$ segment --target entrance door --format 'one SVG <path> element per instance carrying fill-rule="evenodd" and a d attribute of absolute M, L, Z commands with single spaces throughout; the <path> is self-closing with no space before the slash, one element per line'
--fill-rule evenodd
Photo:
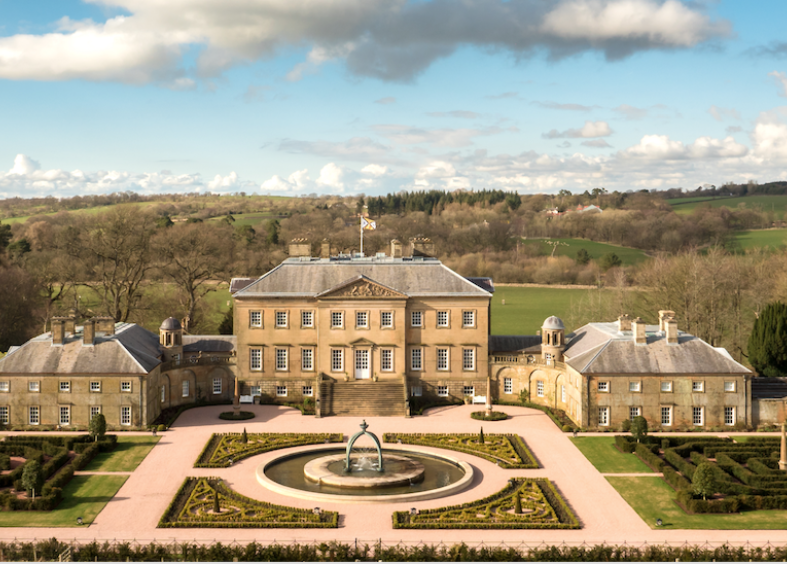
<path fill-rule="evenodd" d="M 355 351 L 355 379 L 369 379 L 370 377 L 369 350 L 361 349 Z"/>

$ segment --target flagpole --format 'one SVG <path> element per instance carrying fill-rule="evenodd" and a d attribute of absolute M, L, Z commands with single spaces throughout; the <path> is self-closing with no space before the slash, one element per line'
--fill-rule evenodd
<path fill-rule="evenodd" d="M 361 216 L 360 225 L 360 253 L 362 257 L 363 255 L 363 230 L 364 232 L 363 226 L 364 228 L 363 221 L 363 216 Z"/>

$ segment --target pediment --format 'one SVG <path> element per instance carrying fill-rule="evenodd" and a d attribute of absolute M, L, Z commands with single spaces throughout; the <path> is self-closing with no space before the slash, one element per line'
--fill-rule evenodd
<path fill-rule="evenodd" d="M 370 340 L 366 338 L 360 338 L 356 340 L 349 343 L 351 346 L 356 347 L 375 347 L 377 343 L 375 343 Z"/>
<path fill-rule="evenodd" d="M 379 283 L 362 275 L 358 275 L 331 288 L 317 295 L 319 299 L 343 299 L 352 298 L 361 299 L 408 299 L 407 295 Z"/>

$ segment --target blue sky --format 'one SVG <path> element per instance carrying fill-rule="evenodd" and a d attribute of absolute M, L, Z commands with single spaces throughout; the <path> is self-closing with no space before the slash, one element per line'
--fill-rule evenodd
<path fill-rule="evenodd" d="M 529 193 L 590 189 L 631 190 L 787 179 L 787 44 L 780 33 L 787 11 L 781 1 L 535 0 L 0 0 L 0 197 L 81 194 L 128 190 L 152 193 L 205 191 L 286 194 L 379 194 L 406 189 L 496 188 Z"/>

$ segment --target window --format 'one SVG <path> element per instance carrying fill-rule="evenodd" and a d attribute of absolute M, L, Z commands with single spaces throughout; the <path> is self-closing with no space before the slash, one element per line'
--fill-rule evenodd
<path fill-rule="evenodd" d="M 449 349 L 445 348 L 437 348 L 437 370 L 449 370 Z"/>
<path fill-rule="evenodd" d="M 736 390 L 736 385 L 735 381 L 725 381 L 724 384 L 724 391 L 727 392 L 735 392 Z"/>
<path fill-rule="evenodd" d="M 131 406 L 122 406 L 121 411 L 120 424 L 126 426 L 131 425 Z"/>
<path fill-rule="evenodd" d="M 190 394 L 190 384 L 188 380 L 184 380 L 182 383 L 182 397 L 188 397 Z"/>
<path fill-rule="evenodd" d="M 302 327 L 307 328 L 314 327 L 314 318 L 313 311 L 301 311 L 301 323 Z"/>
<path fill-rule="evenodd" d="M 70 406 L 60 406 L 59 411 L 59 425 L 70 425 Z"/>
<path fill-rule="evenodd" d="M 423 312 L 417 311 L 413 311 L 411 314 L 411 327 L 422 327 L 423 319 Z"/>
<path fill-rule="evenodd" d="M 413 386 L 411 389 L 411 396 L 416 397 L 421 397 L 422 395 L 422 387 L 420 386 Z"/>
<path fill-rule="evenodd" d="M 704 411 L 703 407 L 698 406 L 694 406 L 692 410 L 693 420 L 693 426 L 704 426 Z"/>
<path fill-rule="evenodd" d="M 660 385 L 660 388 L 661 392 L 672 392 L 672 381 L 662 381 Z"/>
<path fill-rule="evenodd" d="M 261 386 L 257 385 L 255 386 L 250 386 L 250 390 L 252 397 L 261 395 Z"/>
<path fill-rule="evenodd" d="M 36 406 L 30 406 L 29 409 L 29 425 L 40 425 L 40 407 Z"/>
<path fill-rule="evenodd" d="M 331 349 L 331 370 L 335 372 L 343 371 L 343 349 Z"/>
<path fill-rule="evenodd" d="M 604 382 L 599 381 L 601 382 L 598 382 L 598 391 L 601 392 L 605 392 L 605 393 L 610 391 L 610 387 L 609 382 L 604 381 Z"/>
<path fill-rule="evenodd" d="M 262 348 L 250 348 L 250 370 L 255 371 L 262 371 Z"/>
<path fill-rule="evenodd" d="M 335 312 L 331 312 L 331 328 L 343 328 L 343 312 L 337 311 L 333 311 Z"/>
<path fill-rule="evenodd" d="M 8 381 L 4 381 L 0 382 L 0 392 L 1 392 L 5 393 L 10 391 L 10 382 Z"/>
<path fill-rule="evenodd" d="M 276 386 L 276 393 L 277 397 L 286 397 L 287 395 L 287 387 L 285 386 Z"/>
<path fill-rule="evenodd" d="M 262 311 L 249 311 L 249 325 L 252 327 L 262 327 Z"/>
<path fill-rule="evenodd" d="M 735 424 L 735 407 L 725 406 L 724 409 L 724 425 L 731 426 Z"/>
<path fill-rule="evenodd" d="M 629 391 L 632 392 L 641 392 L 641 382 L 639 381 L 632 381 L 630 382 L 629 383 Z"/>
<path fill-rule="evenodd" d="M 422 348 L 415 348 L 411 350 L 411 369 L 414 370 L 418 370 L 418 371 L 422 370 Z"/>
<path fill-rule="evenodd" d="M 314 395 L 313 392 L 313 387 L 311 386 L 303 386 L 302 389 L 302 395 L 307 397 L 311 397 Z"/>
<path fill-rule="evenodd" d="M 302 371 L 310 371 L 314 370 L 314 350 L 310 348 L 301 348 Z"/>
<path fill-rule="evenodd" d="M 449 327 L 449 311 L 437 311 L 437 327 Z"/>
<path fill-rule="evenodd" d="M 222 379 L 220 378 L 214 378 L 213 381 L 212 391 L 214 395 L 217 394 L 221 394 L 222 392 Z"/>
<path fill-rule="evenodd" d="M 393 349 L 381 349 L 381 371 L 389 372 L 393 370 Z"/>
<path fill-rule="evenodd" d="M 100 393 L 101 391 L 101 385 L 100 381 L 91 381 L 90 384 L 90 392 L 96 393 Z"/>
<path fill-rule="evenodd" d="M 368 328 L 368 312 L 362 311 L 364 312 L 358 311 L 360 312 L 356 312 L 356 328 Z"/>
<path fill-rule="evenodd" d="M 469 386 L 465 385 L 464 387 L 463 385 L 463 395 L 466 396 L 474 396 L 474 386 Z"/>
<path fill-rule="evenodd" d="M 40 382 L 38 381 L 30 381 L 29 384 L 29 392 L 40 392 Z"/>
<path fill-rule="evenodd" d="M 630 407 L 629 410 L 629 419 L 632 420 L 637 417 L 642 415 L 641 414 L 641 408 L 639 407 Z"/>
<path fill-rule="evenodd" d="M 382 311 L 381 314 L 381 328 L 393 328 L 393 312 L 389 311 Z"/>
<path fill-rule="evenodd" d="M 693 381 L 692 384 L 692 391 L 695 392 L 703 392 L 704 390 L 704 382 L 702 381 Z"/>
<path fill-rule="evenodd" d="M 664 426 L 672 426 L 672 407 L 661 407 L 661 424 Z"/>
<path fill-rule="evenodd" d="M 506 377 L 505 379 L 504 377 L 504 393 L 507 394 L 512 394 L 513 392 L 513 382 L 512 378 L 510 378 Z"/>
<path fill-rule="evenodd" d="M 132 385 L 131 381 L 123 381 L 121 382 L 120 391 L 123 392 L 131 392 L 132 390 Z"/>
<path fill-rule="evenodd" d="M 278 328 L 286 328 L 288 325 L 288 312 L 284 311 L 275 311 L 275 326 Z"/>
<path fill-rule="evenodd" d="M 99 406 L 91 406 L 90 409 L 90 418 L 92 421 L 92 418 L 101 413 L 101 407 Z"/>
<path fill-rule="evenodd" d="M 462 313 L 463 327 L 475 327 L 475 311 L 463 311 Z"/>
<path fill-rule="evenodd" d="M 566 403 L 566 389 L 565 385 L 561 385 L 561 401 L 564 403 Z"/>
<path fill-rule="evenodd" d="M 536 381 L 537 397 L 544 397 L 544 381 L 540 380 Z"/>
<path fill-rule="evenodd" d="M 161 388 L 161 395 L 160 400 L 162 403 L 166 401 L 166 385 L 162 385 Z"/>
<path fill-rule="evenodd" d="M 9 408 L 6 406 L 0 406 L 0 424 L 7 425 L 8 425 L 10 420 L 9 417 Z"/>
<path fill-rule="evenodd" d="M 276 371 L 286 371 L 288 368 L 288 350 L 285 348 L 275 348 Z"/>
<path fill-rule="evenodd" d="M 440 397 L 448 397 L 449 393 L 449 390 L 447 385 L 438 385 L 437 388 L 437 396 Z"/>
<path fill-rule="evenodd" d="M 475 370 L 475 349 L 469 349 L 465 348 L 467 349 L 463 349 L 463 370 Z"/>
<path fill-rule="evenodd" d="M 599 426 L 609 426 L 609 415 L 610 407 L 599 407 L 598 411 L 599 417 Z"/>

